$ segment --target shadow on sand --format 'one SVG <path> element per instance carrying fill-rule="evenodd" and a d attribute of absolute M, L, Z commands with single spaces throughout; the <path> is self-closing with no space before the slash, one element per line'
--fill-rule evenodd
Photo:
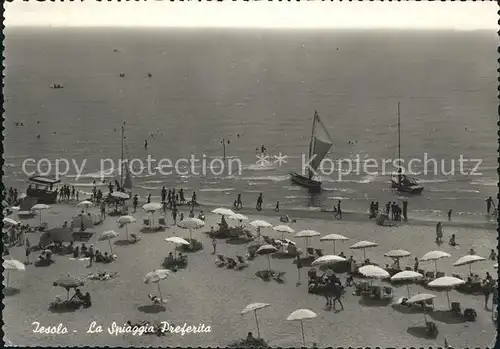
<path fill-rule="evenodd" d="M 264 281 L 268 282 L 272 280 L 271 279 L 270 274 L 268 270 L 260 270 L 256 272 L 255 275 Z"/>
<path fill-rule="evenodd" d="M 151 305 L 146 305 L 140 306 L 137 308 L 138 310 L 144 313 L 152 314 L 156 314 L 162 312 L 166 310 L 165 306 L 158 304 L 149 304 Z"/>
<path fill-rule="evenodd" d="M 315 258 L 314 256 L 310 256 L 302 258 L 301 257 L 301 261 L 302 267 L 307 267 L 311 266 L 312 262 L 316 259 Z M 293 262 L 293 264 L 297 265 L 297 261 L 296 258 Z"/>
<path fill-rule="evenodd" d="M 251 239 L 239 238 L 227 238 L 225 242 L 230 245 L 241 245 L 250 243 L 252 241 Z"/>
<path fill-rule="evenodd" d="M 284 251 L 279 250 L 279 251 L 272 254 L 271 257 L 271 258 L 276 259 L 291 259 L 296 258 L 295 256 L 291 255 Z"/>
<path fill-rule="evenodd" d="M 385 307 L 389 305 L 392 301 L 391 299 L 383 300 L 361 298 L 358 303 L 363 306 L 372 307 Z"/>
<path fill-rule="evenodd" d="M 467 322 L 467 320 L 462 316 L 453 314 L 451 311 L 437 310 L 434 311 L 429 313 L 428 315 L 433 319 L 439 322 L 445 323 L 448 324 L 459 324 Z"/>
<path fill-rule="evenodd" d="M 55 314 L 64 313 L 68 313 L 75 312 L 80 308 L 66 306 L 62 307 L 57 307 L 49 306 L 49 308 L 48 308 L 50 312 Z"/>
<path fill-rule="evenodd" d="M 166 231 L 166 228 L 164 227 L 151 228 L 147 227 L 144 227 L 140 229 L 141 234 L 142 233 L 149 234 L 155 233 L 162 232 Z"/>
<path fill-rule="evenodd" d="M 114 242 L 114 245 L 119 246 L 126 246 L 131 245 L 136 243 L 130 240 L 118 240 Z"/>
<path fill-rule="evenodd" d="M 398 312 L 405 314 L 412 314 L 423 313 L 423 309 L 421 307 L 411 306 L 411 307 L 404 305 L 398 304 L 394 304 L 390 307 L 392 307 L 392 309 Z M 428 313 L 427 311 L 426 314 Z"/>
<path fill-rule="evenodd" d="M 423 339 L 431 340 L 434 338 L 436 338 L 437 334 L 433 337 L 430 337 L 427 333 L 427 328 L 424 326 L 413 326 L 415 327 L 410 327 L 407 329 L 407 333 L 415 337 L 417 337 Z"/>
<path fill-rule="evenodd" d="M 13 296 L 18 294 L 20 293 L 20 289 L 15 288 L 11 287 L 6 287 L 3 292 L 5 297 Z"/>

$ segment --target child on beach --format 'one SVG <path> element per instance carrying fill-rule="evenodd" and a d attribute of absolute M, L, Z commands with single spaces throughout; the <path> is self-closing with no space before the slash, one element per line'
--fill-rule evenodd
<path fill-rule="evenodd" d="M 281 202 L 277 201 L 276 206 L 274 210 L 275 212 L 279 212 L 280 208 L 279 205 L 280 207 L 280 203 Z"/>
<path fill-rule="evenodd" d="M 216 254 L 216 250 L 217 242 L 215 238 L 215 236 L 212 240 L 213 252 L 212 254 Z M 213 228 L 212 226 L 212 230 L 213 232 Z"/>
<path fill-rule="evenodd" d="M 453 247 L 456 246 L 455 235 L 456 234 L 452 234 L 449 241 L 449 245 Z"/>
<path fill-rule="evenodd" d="M 452 209 L 449 209 L 448 214 L 448 220 L 451 221 L 451 219 Z"/>

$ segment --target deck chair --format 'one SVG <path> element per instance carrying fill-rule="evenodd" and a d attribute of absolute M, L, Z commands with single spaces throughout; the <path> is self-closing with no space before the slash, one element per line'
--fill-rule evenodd
<path fill-rule="evenodd" d="M 451 302 L 451 312 L 455 315 L 461 315 L 461 306 L 459 302 Z"/>
<path fill-rule="evenodd" d="M 240 255 L 236 255 L 238 263 L 236 267 L 237 269 L 241 269 L 247 267 L 248 267 L 248 262 Z"/>
<path fill-rule="evenodd" d="M 434 309 L 434 304 L 433 299 L 429 299 L 425 301 L 424 300 L 424 305 L 425 307 L 429 307 L 433 309 Z"/>
<path fill-rule="evenodd" d="M 270 238 L 268 237 L 270 236 L 262 236 L 264 240 L 266 243 L 267 244 L 273 245 L 272 244 L 272 242 Z"/>
<path fill-rule="evenodd" d="M 413 268 L 410 266 L 406 266 L 405 269 L 405 271 L 413 271 Z"/>
<path fill-rule="evenodd" d="M 254 239 L 254 238 L 253 234 L 249 231 L 245 231 L 245 234 L 248 239 Z"/>
<path fill-rule="evenodd" d="M 452 273 L 452 277 L 459 278 L 457 279 L 462 279 L 463 281 L 463 279 L 460 275 L 456 273 Z"/>
<path fill-rule="evenodd" d="M 423 275 L 425 274 L 425 270 L 423 269 L 417 269 L 417 272 Z"/>
<path fill-rule="evenodd" d="M 440 271 L 436 272 L 436 278 L 444 277 L 445 275 L 445 273 L 443 272 L 438 272 Z"/>
<path fill-rule="evenodd" d="M 224 256 L 222 255 L 217 255 L 217 259 L 214 261 L 217 266 L 221 267 L 227 264 L 227 262 Z"/>
<path fill-rule="evenodd" d="M 314 255 L 314 248 L 310 247 L 308 247 L 307 250 L 308 255 Z"/>
<path fill-rule="evenodd" d="M 233 258 L 227 257 L 226 256 L 227 264 L 227 268 L 230 269 L 236 268 L 238 264 Z"/>
<path fill-rule="evenodd" d="M 144 226 L 149 228 L 151 226 L 151 222 L 149 218 L 143 218 L 143 224 Z"/>
<path fill-rule="evenodd" d="M 158 219 L 158 225 L 163 227 L 166 226 L 166 221 L 165 217 L 161 217 L 159 218 Z"/>
<path fill-rule="evenodd" d="M 318 257 L 322 257 L 324 254 L 323 255 L 323 250 L 321 249 L 315 249 L 315 251 Z"/>
<path fill-rule="evenodd" d="M 284 281 L 283 277 L 285 274 L 285 272 L 271 272 L 271 274 L 270 276 L 276 281 L 284 282 L 282 281 Z"/>
<path fill-rule="evenodd" d="M 392 299 L 393 297 L 393 291 L 392 287 L 388 287 L 386 286 L 381 289 L 381 299 L 385 300 L 386 299 Z"/>
<path fill-rule="evenodd" d="M 434 272 L 430 271 L 426 272 L 425 271 L 424 277 L 427 279 L 434 279 Z"/>

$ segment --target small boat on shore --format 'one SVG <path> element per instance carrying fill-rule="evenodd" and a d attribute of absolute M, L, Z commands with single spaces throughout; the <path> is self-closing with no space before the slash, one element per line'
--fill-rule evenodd
<path fill-rule="evenodd" d="M 321 182 L 313 179 L 314 173 L 332 146 L 333 142 L 326 128 L 322 122 L 317 111 L 315 111 L 313 123 L 311 139 L 309 148 L 308 161 L 309 166 L 308 171 L 308 175 L 300 174 L 296 172 L 290 172 L 292 182 L 305 187 L 312 191 L 321 191 Z M 306 169 L 302 169 L 302 172 L 305 173 Z"/>

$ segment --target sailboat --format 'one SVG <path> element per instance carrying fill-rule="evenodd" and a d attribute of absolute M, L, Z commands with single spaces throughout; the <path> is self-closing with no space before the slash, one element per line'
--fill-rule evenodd
<path fill-rule="evenodd" d="M 418 194 L 423 191 L 424 187 L 418 183 L 418 181 L 414 178 L 409 177 L 403 174 L 401 168 L 400 168 L 397 173 L 392 174 L 391 183 L 392 188 L 397 190 L 403 192 L 414 194 Z M 400 104 L 398 101 L 398 159 L 401 159 L 401 141 L 400 133 L 401 135 L 400 118 Z"/>
<path fill-rule="evenodd" d="M 121 133 L 121 160 L 122 168 L 120 168 L 120 183 L 117 183 L 117 187 L 121 189 L 125 192 L 130 195 L 132 191 L 132 181 L 130 172 L 128 164 L 128 161 L 124 163 L 124 127 L 122 124 Z M 125 179 L 124 176 L 124 171 L 125 173 Z"/>
<path fill-rule="evenodd" d="M 313 120 L 312 133 L 309 147 L 308 162 L 310 167 L 307 176 L 294 172 L 290 172 L 291 178 L 292 181 L 297 184 L 308 188 L 313 191 L 317 191 L 321 190 L 321 182 L 313 179 L 314 173 L 332 146 L 333 142 L 325 126 L 321 120 L 317 111 L 315 111 Z"/>

